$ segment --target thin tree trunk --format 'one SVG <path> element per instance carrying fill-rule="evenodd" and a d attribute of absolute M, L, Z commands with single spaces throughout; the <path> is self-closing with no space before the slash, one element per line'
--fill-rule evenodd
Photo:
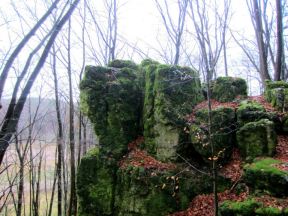
<path fill-rule="evenodd" d="M 57 120 L 57 131 L 58 129 L 57 138 L 57 146 L 58 154 L 57 173 L 57 193 L 58 201 L 57 205 L 58 211 L 58 216 L 62 216 L 62 158 L 63 150 L 62 152 L 63 140 L 63 126 L 61 117 L 60 106 L 58 88 L 58 80 L 56 70 L 56 54 L 55 47 L 53 44 L 52 50 L 53 48 L 52 57 L 52 70 L 54 78 L 54 85 L 55 101 Z"/>
<path fill-rule="evenodd" d="M 259 53 L 260 69 L 260 74 L 263 86 L 264 84 L 265 86 L 265 80 L 271 80 L 271 78 L 268 71 L 267 54 L 265 47 L 263 36 L 263 28 L 261 18 L 261 9 L 260 9 L 258 4 L 258 0 L 253 0 L 254 13 L 255 25 L 255 32 L 257 40 L 258 49 Z"/>
<path fill-rule="evenodd" d="M 55 192 L 56 184 L 58 176 L 58 161 L 56 159 L 56 155 L 58 155 L 57 153 L 57 149 L 56 147 L 55 162 L 56 160 L 55 165 L 55 169 L 53 182 L 52 189 L 51 197 L 50 202 L 48 213 L 48 216 L 51 216 L 53 207 L 54 200 L 54 196 Z"/>
<path fill-rule="evenodd" d="M 284 67 L 283 60 L 283 35 L 282 10 L 281 0 L 276 0 L 276 4 L 277 28 L 277 37 L 276 41 L 277 47 L 276 60 L 276 65 L 274 75 L 274 79 L 275 81 L 279 81 L 281 79 L 281 75 L 285 72 L 283 72 Z"/>
<path fill-rule="evenodd" d="M 68 211 L 68 215 L 70 216 L 74 215 L 75 216 L 77 213 L 77 208 L 76 187 L 76 182 L 75 155 L 75 145 L 74 124 L 74 106 L 73 97 L 72 80 L 71 59 L 71 29 L 71 19 L 69 19 L 68 30 L 68 50 L 67 48 L 68 54 L 68 67 L 69 89 L 69 132 L 70 152 L 70 198 Z"/>

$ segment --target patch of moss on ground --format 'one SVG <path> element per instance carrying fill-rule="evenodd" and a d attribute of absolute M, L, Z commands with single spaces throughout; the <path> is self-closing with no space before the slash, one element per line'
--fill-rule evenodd
<path fill-rule="evenodd" d="M 280 164 L 281 161 L 270 158 L 263 158 L 265 159 L 260 159 L 255 162 L 244 167 L 244 180 L 247 185 L 254 191 L 261 191 L 272 195 L 278 197 L 288 196 L 288 172 L 279 169 L 274 165 Z"/>
<path fill-rule="evenodd" d="M 221 216 L 248 216 L 255 215 L 255 210 L 263 205 L 260 203 L 256 201 L 253 199 L 247 199 L 247 200 L 240 202 L 230 201 L 226 201 L 221 204 L 219 208 L 219 212 Z"/>
<path fill-rule="evenodd" d="M 283 214 L 281 210 L 277 208 L 271 207 L 263 207 L 265 208 L 260 208 L 256 209 L 255 213 L 256 213 L 257 216 L 282 216 Z"/>

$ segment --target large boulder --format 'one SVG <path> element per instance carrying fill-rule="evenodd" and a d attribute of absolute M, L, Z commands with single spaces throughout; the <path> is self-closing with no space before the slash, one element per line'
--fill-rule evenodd
<path fill-rule="evenodd" d="M 212 121 L 211 130 L 211 141 L 214 146 L 214 154 L 212 157 L 211 150 L 211 146 L 208 142 L 208 109 L 201 109 L 196 112 L 194 121 L 190 127 L 190 133 L 192 146 L 202 157 L 203 161 L 209 161 L 213 158 L 223 162 L 228 160 L 231 156 L 231 152 L 235 138 L 235 124 L 236 126 L 235 112 L 233 108 L 222 107 L 212 110 L 211 115 L 212 116 L 211 123 Z"/>
<path fill-rule="evenodd" d="M 187 208 L 194 197 L 199 194 L 207 193 L 211 193 L 213 189 L 211 184 L 212 178 L 211 176 L 193 172 L 192 170 L 185 171 L 185 167 L 178 168 L 174 170 L 162 170 L 148 169 L 143 167 L 127 166 L 127 167 L 119 169 L 117 175 L 117 183 L 115 206 L 117 210 L 116 215 L 127 216 L 137 215 L 146 216 L 155 216 L 153 215 L 165 216 L 175 212 L 183 210 Z M 223 188 L 229 187 L 231 185 L 230 181 L 219 176 L 218 179 L 218 186 L 219 191 L 223 191 Z"/>
<path fill-rule="evenodd" d="M 281 197 L 288 196 L 288 172 L 280 169 L 279 166 L 281 167 L 282 163 L 281 161 L 270 158 L 263 158 L 265 159 L 260 159 L 253 163 L 249 164 L 244 167 L 244 181 L 252 190 L 257 191 L 257 190 L 268 193 L 277 197 Z"/>
<path fill-rule="evenodd" d="M 263 205 L 264 204 L 260 203 L 253 199 L 248 199 L 246 200 L 241 202 L 237 202 L 228 200 L 229 201 L 224 201 L 219 207 L 219 215 L 222 216 L 253 216 L 255 215 L 255 211 Z"/>
<path fill-rule="evenodd" d="M 254 122 L 258 121 L 262 119 L 267 119 L 275 123 L 275 128 L 278 132 L 282 130 L 282 125 L 281 121 L 276 112 L 267 112 L 264 107 L 260 104 L 254 101 L 245 100 L 243 101 L 242 101 L 237 109 L 237 114 L 236 112 L 237 118 L 237 123 L 238 127 L 241 127 L 250 122 Z"/>
<path fill-rule="evenodd" d="M 255 122 L 250 122 L 241 127 L 236 133 L 237 143 L 240 150 L 241 156 L 245 159 L 250 160 L 260 156 L 272 156 L 275 154 L 277 142 L 277 138 L 274 126 L 274 123 L 267 119 L 263 119 Z"/>
<path fill-rule="evenodd" d="M 238 97 L 242 98 L 246 98 L 247 96 L 247 85 L 245 80 L 241 78 L 229 77 L 218 77 L 217 79 L 212 82 L 211 88 L 212 98 L 215 99 L 220 102 L 230 102 L 234 100 Z"/>
<path fill-rule="evenodd" d="M 115 177 L 117 169 L 117 163 L 111 158 L 109 158 L 104 155 L 100 153 L 98 148 L 94 148 L 89 151 L 82 159 L 77 173 L 77 191 L 79 206 L 79 215 L 83 216 L 106 215 L 112 215 L 114 211 L 114 203 L 113 199 L 114 195 L 116 178 Z"/>
<path fill-rule="evenodd" d="M 147 149 L 149 153 L 156 155 L 157 158 L 161 160 L 172 160 L 176 158 L 176 148 L 179 143 L 180 135 L 185 126 L 185 116 L 192 112 L 193 107 L 198 103 L 203 100 L 203 96 L 201 90 L 200 80 L 197 72 L 187 67 L 164 65 L 158 63 L 150 60 L 145 60 L 141 64 L 145 73 L 145 93 L 143 113 L 144 132 L 145 142 L 145 149 Z"/>
<path fill-rule="evenodd" d="M 81 95 L 81 107 L 83 112 L 87 114 L 94 126 L 95 132 L 99 138 L 99 142 L 102 147 L 101 151 L 105 151 L 114 157 L 119 158 L 127 151 L 127 144 L 136 138 L 140 134 L 141 123 L 142 95 L 141 86 L 138 77 L 140 73 L 136 64 L 129 61 L 118 61 L 111 62 L 108 67 L 101 67 L 87 66 L 86 68 L 85 75 L 80 85 Z"/>
<path fill-rule="evenodd" d="M 283 111 L 288 111 L 288 83 L 284 81 L 266 81 L 266 85 L 265 94 L 266 100 L 269 102 L 276 108 L 280 111 L 285 112 Z"/>

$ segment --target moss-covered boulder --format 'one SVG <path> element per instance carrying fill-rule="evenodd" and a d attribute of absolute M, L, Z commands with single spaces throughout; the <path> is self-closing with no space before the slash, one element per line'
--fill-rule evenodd
<path fill-rule="evenodd" d="M 128 166 L 128 167 L 119 169 L 117 174 L 118 178 L 117 186 L 115 207 L 117 212 L 116 215 L 127 216 L 131 215 L 152 216 L 157 215 L 162 216 L 186 209 L 189 205 L 191 201 L 196 195 L 206 193 L 211 193 L 213 189 L 211 184 L 212 178 L 211 176 L 192 172 L 181 169 L 171 170 L 154 170 L 146 169 L 143 167 L 138 167 Z M 219 190 L 223 191 L 227 187 L 231 185 L 230 181 L 219 176 L 218 180 L 219 184 Z"/>
<path fill-rule="evenodd" d="M 246 124 L 238 130 L 236 134 L 238 147 L 239 147 L 241 155 L 244 159 L 250 160 L 260 156 L 272 156 L 275 154 L 277 142 L 277 138 L 274 126 L 274 123 L 267 119 L 263 119 L 256 122 L 250 122 Z"/>
<path fill-rule="evenodd" d="M 285 213 L 286 209 L 281 209 L 273 207 L 265 206 L 262 202 L 258 202 L 253 198 L 248 198 L 247 200 L 243 201 L 225 201 L 219 205 L 219 214 L 222 216 L 273 216 L 286 216 L 287 214 Z"/>
<path fill-rule="evenodd" d="M 222 216 L 252 216 L 256 215 L 255 213 L 256 209 L 257 209 L 262 206 L 262 203 L 260 203 L 256 201 L 253 199 L 248 199 L 246 200 L 241 202 L 229 201 L 225 201 L 220 205 L 219 210 L 219 214 Z"/>
<path fill-rule="evenodd" d="M 188 67 L 184 67 L 167 65 L 163 65 L 151 60 L 145 60 L 141 64 L 145 73 L 145 93 L 143 113 L 144 132 L 145 142 L 145 147 L 149 153 L 156 155 L 159 160 L 170 160 L 176 157 L 176 148 L 179 142 L 179 135 L 185 126 L 185 121 L 184 117 L 188 114 L 192 112 L 193 107 L 198 103 L 203 100 L 203 96 L 201 90 L 200 80 L 197 72 Z"/>
<path fill-rule="evenodd" d="M 271 207 L 265 207 L 261 208 L 256 209 L 256 211 L 255 212 L 257 216 L 283 216 L 285 215 L 284 211 L 280 210 L 279 208 Z"/>
<path fill-rule="evenodd" d="M 94 126 L 95 132 L 99 138 L 99 142 L 102 147 L 102 151 L 106 151 L 114 156 L 119 158 L 124 154 L 127 149 L 127 144 L 136 138 L 140 132 L 141 125 L 140 124 L 142 116 L 141 114 L 142 104 L 142 93 L 139 82 L 138 77 L 140 73 L 135 64 L 131 62 L 117 60 L 109 64 L 114 67 L 101 67 L 87 66 L 86 68 L 85 75 L 80 85 L 81 95 L 81 107 L 84 113 L 87 114 Z"/>
<path fill-rule="evenodd" d="M 276 108 L 280 111 L 285 112 L 283 111 L 288 111 L 288 83 L 284 81 L 268 81 L 267 79 L 266 83 L 265 96 L 267 101 L 269 102 Z"/>
<path fill-rule="evenodd" d="M 244 181 L 252 190 L 256 191 L 260 191 L 268 193 L 278 197 L 288 196 L 288 172 L 280 169 L 276 166 L 281 164 L 281 161 L 270 158 L 265 158 L 257 161 L 244 167 Z"/>
<path fill-rule="evenodd" d="M 278 132 L 282 130 L 282 125 L 281 121 L 276 112 L 266 112 L 265 108 L 260 104 L 254 101 L 245 100 L 240 103 L 240 104 L 237 110 L 237 121 L 238 127 L 241 127 L 250 122 L 254 122 L 258 121 L 262 119 L 267 119 L 273 122 L 274 122 L 275 128 Z"/>
<path fill-rule="evenodd" d="M 117 169 L 117 163 L 111 158 L 106 157 L 100 153 L 98 148 L 94 148 L 87 153 L 82 159 L 77 173 L 77 191 L 79 206 L 79 215 L 83 216 L 106 215 L 112 215 L 114 211 L 114 203 L 113 198 L 115 195 L 115 183 L 116 179 L 115 177 Z"/>
<path fill-rule="evenodd" d="M 211 151 L 211 147 L 208 143 L 208 110 L 204 109 L 198 110 L 195 114 L 195 118 L 194 122 L 190 125 L 190 133 L 192 146 L 202 157 L 204 161 L 211 161 L 211 158 L 217 158 L 222 162 L 230 158 L 233 145 L 235 141 L 235 127 L 236 123 L 235 116 L 235 112 L 233 108 L 221 107 L 216 109 L 212 110 L 211 115 L 212 116 L 211 123 L 211 140 L 214 146 L 214 151 L 215 153 L 212 157 Z"/>
<path fill-rule="evenodd" d="M 166 215 L 180 209 L 187 208 L 189 201 L 193 196 L 193 191 L 191 187 L 182 188 L 179 178 L 174 177 L 172 173 L 168 171 L 155 171 L 147 170 L 142 167 L 133 167 L 131 166 L 124 169 L 119 169 L 118 174 L 118 178 L 116 202 L 117 214 L 122 216 L 137 215 L 149 216 L 158 215 Z M 171 179 L 172 175 L 174 179 Z"/>
<path fill-rule="evenodd" d="M 218 100 L 216 101 L 225 102 L 229 102 L 234 100 L 238 97 L 242 98 L 246 98 L 247 96 L 247 85 L 245 80 L 241 78 L 229 77 L 219 77 L 214 81 L 213 81 L 211 86 L 212 86 L 211 92 L 212 94 L 212 98 Z"/>

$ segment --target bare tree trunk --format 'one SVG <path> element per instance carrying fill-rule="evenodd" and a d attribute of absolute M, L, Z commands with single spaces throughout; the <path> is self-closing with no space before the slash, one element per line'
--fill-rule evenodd
<path fill-rule="evenodd" d="M 48 213 L 48 216 L 51 216 L 53 207 L 54 199 L 55 190 L 56 186 L 58 171 L 58 163 L 56 159 L 56 155 L 55 156 L 55 169 L 53 181 L 52 190 L 50 202 Z M 56 154 L 57 154 L 57 148 L 56 150 Z"/>
<path fill-rule="evenodd" d="M 63 127 L 61 115 L 60 106 L 59 96 L 58 87 L 58 81 L 56 69 L 56 54 L 55 47 L 53 44 L 52 51 L 52 69 L 54 80 L 54 85 L 55 101 L 57 120 L 57 131 L 58 129 L 57 136 L 57 150 L 58 154 L 57 173 L 57 192 L 58 202 L 57 206 L 58 210 L 58 216 L 62 216 L 62 160 L 63 148 L 62 150 L 63 142 Z"/>
<path fill-rule="evenodd" d="M 23 196 L 24 186 L 24 160 L 25 154 L 24 157 L 21 155 L 19 144 L 18 136 L 16 134 L 15 136 L 15 143 L 16 149 L 18 156 L 20 164 L 18 165 L 20 166 L 19 173 L 19 177 L 18 192 L 18 196 L 17 205 L 16 214 L 17 216 L 21 216 L 22 207 L 23 199 L 22 201 Z M 21 138 L 20 139 L 21 141 Z"/>
<path fill-rule="evenodd" d="M 251 19 L 254 19 L 255 24 L 254 27 L 255 32 L 256 36 L 259 54 L 260 70 L 260 75 L 262 82 L 263 85 L 265 85 L 265 80 L 271 80 L 271 78 L 268 71 L 267 54 L 267 49 L 265 49 L 265 45 L 263 37 L 263 27 L 261 17 L 261 8 L 259 8 L 258 0 L 253 0 L 253 11 L 251 15 Z"/>
<path fill-rule="evenodd" d="M 68 68 L 69 90 L 69 133 L 70 153 L 70 183 L 70 198 L 68 211 L 68 215 L 70 216 L 74 215 L 75 216 L 77 213 L 77 207 L 76 186 L 76 179 L 75 158 L 75 145 L 74 124 L 74 108 L 73 95 L 72 80 L 71 59 L 71 21 L 69 18 L 68 31 L 68 49 L 67 47 L 68 55 Z"/>
<path fill-rule="evenodd" d="M 283 41 L 283 26 L 282 13 L 282 9 L 281 0 L 276 0 L 276 11 L 277 19 L 276 17 L 277 23 L 277 35 L 276 42 L 277 46 L 276 61 L 276 65 L 275 69 L 274 78 L 275 81 L 279 81 L 281 79 L 281 75 L 284 73 L 283 54 L 284 54 L 283 49 L 284 48 Z"/>

